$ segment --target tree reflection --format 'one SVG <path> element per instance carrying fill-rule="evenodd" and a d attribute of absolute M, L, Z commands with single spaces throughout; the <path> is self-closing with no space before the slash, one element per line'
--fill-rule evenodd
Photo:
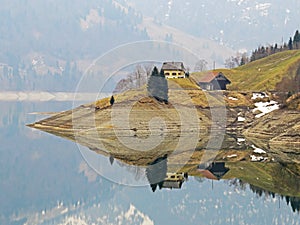
<path fill-rule="evenodd" d="M 157 189 L 157 187 L 158 185 L 161 190 L 163 183 L 163 182 L 166 177 L 167 173 L 167 155 L 164 156 L 159 158 L 158 158 L 153 162 L 146 168 L 146 176 L 153 192 Z"/>
<path fill-rule="evenodd" d="M 164 156 L 159 158 L 158 158 L 146 168 L 146 176 L 153 192 L 155 192 L 157 188 L 158 186 L 159 188 L 160 189 L 164 188 L 173 189 L 181 189 L 183 182 L 188 179 L 188 174 L 186 173 L 171 172 L 167 172 L 167 155 Z"/>
<path fill-rule="evenodd" d="M 298 197 L 281 195 L 273 192 L 271 191 L 265 190 L 261 188 L 251 184 L 247 184 L 247 183 L 239 179 L 232 179 L 229 184 L 233 186 L 237 187 L 240 189 L 245 190 L 248 185 L 249 187 L 249 189 L 259 197 L 273 198 L 280 197 L 281 199 L 285 199 L 287 205 L 288 205 L 292 208 L 293 212 L 300 212 L 300 198 Z"/>

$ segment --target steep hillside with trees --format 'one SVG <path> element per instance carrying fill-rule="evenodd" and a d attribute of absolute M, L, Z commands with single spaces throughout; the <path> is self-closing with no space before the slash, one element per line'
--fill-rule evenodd
<path fill-rule="evenodd" d="M 230 69 L 218 69 L 215 71 L 222 71 L 225 75 L 232 82 L 229 86 L 229 90 L 257 91 L 270 91 L 274 90 L 278 91 L 295 93 L 300 91 L 300 50 L 290 50 L 277 53 L 249 63 L 245 65 L 236 68 Z M 197 73 L 193 74 L 197 76 Z"/>
<path fill-rule="evenodd" d="M 5 0 L 1 1 L 0 16 L 0 89 L 12 91 L 19 90 L 73 91 L 85 68 L 91 60 L 97 57 L 107 51 L 121 44 L 129 42 L 148 39 L 148 35 L 146 29 L 139 29 L 138 24 L 142 22 L 142 15 L 130 7 L 124 8 L 113 1 L 105 0 L 93 0 L 85 2 L 78 0 L 67 0 L 65 1 L 51 0 L 40 1 L 36 0 L 29 1 L 17 0 L 11 1 Z"/>
<path fill-rule="evenodd" d="M 276 42 L 274 45 L 265 46 L 261 46 L 254 50 L 250 58 L 250 61 L 254 61 L 268 56 L 276 53 L 289 50 L 293 50 L 300 49 L 300 34 L 298 30 L 297 29 L 293 37 L 294 38 L 290 37 L 288 42 L 286 42 L 282 45 L 278 45 Z"/>

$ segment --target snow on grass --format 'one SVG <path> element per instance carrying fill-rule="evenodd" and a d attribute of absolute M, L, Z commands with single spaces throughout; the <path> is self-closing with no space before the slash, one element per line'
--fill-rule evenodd
<path fill-rule="evenodd" d="M 279 105 L 278 102 L 272 100 L 268 102 L 258 102 L 254 104 L 256 108 L 252 110 L 254 111 L 253 112 L 257 111 L 258 109 L 260 112 L 262 112 L 254 116 L 257 118 L 259 118 L 275 110 L 278 110 L 279 109 Z"/>
<path fill-rule="evenodd" d="M 227 158 L 233 158 L 237 157 L 237 154 L 231 154 L 233 155 L 228 155 Z"/>
<path fill-rule="evenodd" d="M 258 98 L 262 98 L 269 97 L 265 92 L 261 92 L 257 93 L 253 93 L 251 99 L 254 100 Z"/>
<path fill-rule="evenodd" d="M 228 97 L 229 100 L 237 101 L 239 99 L 232 97 Z"/>
<path fill-rule="evenodd" d="M 251 145 L 251 147 L 255 150 L 252 152 L 259 154 L 266 154 L 266 150 L 265 152 L 264 150 L 259 148 L 254 145 Z"/>
<path fill-rule="evenodd" d="M 241 143 L 239 142 L 245 142 L 245 138 L 237 138 L 237 142 Z"/>
<path fill-rule="evenodd" d="M 250 155 L 250 160 L 253 162 L 258 162 L 265 161 L 269 158 L 261 156 Z"/>
<path fill-rule="evenodd" d="M 238 122 L 242 122 L 246 120 L 244 117 L 239 116 L 238 118 Z"/>
<path fill-rule="evenodd" d="M 266 157 L 253 155 L 250 155 L 250 158 L 251 162 L 260 162 L 269 158 Z"/>

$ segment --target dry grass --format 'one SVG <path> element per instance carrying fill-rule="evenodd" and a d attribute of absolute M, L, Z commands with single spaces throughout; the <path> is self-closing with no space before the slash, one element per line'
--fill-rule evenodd
<path fill-rule="evenodd" d="M 291 97 L 286 100 L 287 107 L 290 109 L 293 109 L 300 110 L 300 93 L 298 93 L 291 96 Z"/>
<path fill-rule="evenodd" d="M 179 78 L 177 79 L 168 79 L 168 83 L 169 89 L 177 89 L 194 90 L 194 89 L 196 90 L 200 89 L 199 86 L 194 83 L 191 79 L 187 78 Z"/>
<path fill-rule="evenodd" d="M 227 86 L 229 90 L 250 91 L 269 91 L 273 90 L 282 89 L 281 84 L 286 80 L 291 81 L 295 76 L 296 72 L 299 67 L 300 57 L 300 50 L 294 50 L 290 51 L 281 52 L 247 64 L 233 69 L 218 69 L 214 72 L 222 72 L 231 82 L 231 84 Z M 206 73 L 193 73 L 192 76 L 198 78 L 204 75 Z M 285 85 L 285 88 L 290 88 Z"/>

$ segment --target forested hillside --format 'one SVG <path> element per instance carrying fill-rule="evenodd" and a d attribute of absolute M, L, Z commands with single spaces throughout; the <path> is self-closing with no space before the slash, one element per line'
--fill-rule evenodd
<path fill-rule="evenodd" d="M 87 59 L 90 60 L 119 45 L 125 43 L 140 40 L 148 40 L 147 29 L 138 29 L 137 25 L 142 22 L 142 15 L 131 8 L 124 8 L 116 3 L 108 0 L 93 0 L 89 1 L 71 0 L 62 1 L 54 0 L 47 0 L 43 1 L 35 0 L 26 1 L 20 0 L 2 0 L 0 10 L 0 90 L 47 90 L 51 87 L 52 90 L 69 91 L 74 90 L 85 65 L 81 62 Z"/>

